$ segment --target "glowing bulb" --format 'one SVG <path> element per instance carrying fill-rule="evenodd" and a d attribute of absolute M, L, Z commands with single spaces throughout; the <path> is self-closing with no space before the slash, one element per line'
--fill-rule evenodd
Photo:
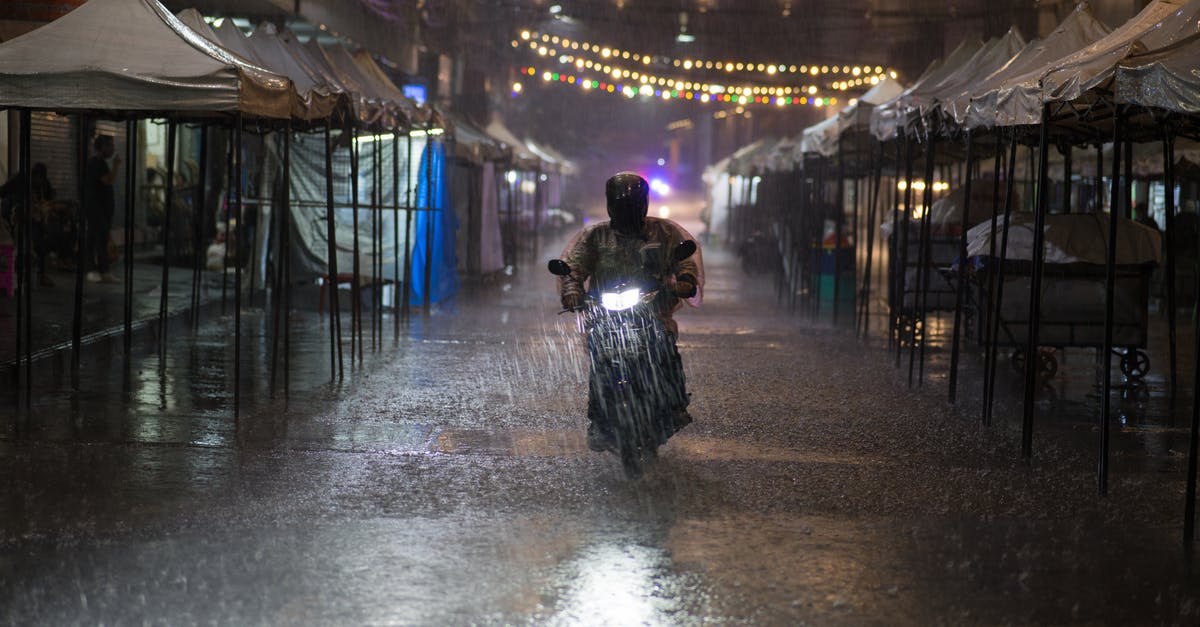
<path fill-rule="evenodd" d="M 529 40 L 532 34 L 528 31 L 522 31 L 520 34 L 521 39 L 524 40 Z"/>
<path fill-rule="evenodd" d="M 512 85 L 512 91 L 514 94 L 518 94 L 522 92 L 523 88 L 522 84 L 519 82 L 514 82 Z"/>

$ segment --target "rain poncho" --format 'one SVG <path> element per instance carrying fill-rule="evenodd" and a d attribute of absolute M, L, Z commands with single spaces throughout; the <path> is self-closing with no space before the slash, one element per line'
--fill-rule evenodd
<path fill-rule="evenodd" d="M 564 297 L 572 295 L 582 295 L 588 290 L 619 281 L 643 276 L 643 255 L 658 256 L 662 268 L 671 268 L 670 256 L 680 242 L 696 239 L 684 229 L 671 220 L 647 217 L 640 236 L 621 235 L 606 221 L 587 227 L 574 237 L 560 256 L 572 269 L 571 274 L 560 278 L 560 294 Z M 702 302 L 704 274 L 701 250 L 697 249 L 693 255 L 675 265 L 674 270 L 662 278 L 670 293 L 677 276 L 689 274 L 695 277 L 697 289 L 695 296 L 685 299 L 695 307 Z M 669 293 L 666 298 L 656 300 L 661 303 L 658 314 L 671 330 L 676 330 L 671 315 L 682 306 L 682 300 Z"/>

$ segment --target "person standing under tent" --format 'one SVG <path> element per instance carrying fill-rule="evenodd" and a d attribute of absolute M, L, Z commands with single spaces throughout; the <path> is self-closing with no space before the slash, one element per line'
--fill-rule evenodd
<path fill-rule="evenodd" d="M 115 156 L 115 141 L 111 135 L 97 135 L 93 142 L 93 154 L 87 162 L 85 172 L 83 205 L 86 224 L 86 245 L 82 259 L 87 272 L 86 279 L 93 283 L 119 283 L 119 279 L 110 272 L 108 244 L 115 206 L 114 181 L 121 164 L 120 156 Z"/>

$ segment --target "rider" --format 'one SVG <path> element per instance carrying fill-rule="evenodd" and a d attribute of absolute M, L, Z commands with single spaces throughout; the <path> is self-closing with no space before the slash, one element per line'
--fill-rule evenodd
<path fill-rule="evenodd" d="M 694 306 L 699 306 L 703 280 L 703 265 L 699 249 L 687 259 L 672 263 L 671 254 L 681 242 L 694 239 L 686 230 L 670 220 L 648 217 L 649 185 L 645 179 L 633 172 L 619 172 L 606 182 L 607 211 L 610 219 L 584 228 L 570 243 L 562 256 L 571 269 L 571 274 L 559 278 L 562 308 L 574 311 L 584 307 L 586 281 L 593 291 L 611 281 L 651 274 L 660 275 L 665 287 L 654 302 L 655 312 L 667 331 L 668 343 L 663 385 L 674 409 L 674 431 L 679 429 L 692 421 L 687 411 L 689 400 L 686 390 L 682 362 L 675 345 L 679 327 L 672 317 L 685 300 Z M 594 451 L 610 450 L 615 442 L 611 428 L 606 422 L 594 380 L 589 387 L 588 414 L 589 418 L 588 445 Z M 665 272 L 674 265 L 674 273 Z"/>

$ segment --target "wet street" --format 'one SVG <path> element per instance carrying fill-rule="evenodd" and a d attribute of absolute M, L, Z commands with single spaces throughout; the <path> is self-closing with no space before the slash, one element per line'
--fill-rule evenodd
<path fill-rule="evenodd" d="M 1094 416 L 1087 407 L 1063 418 L 1061 404 L 1042 402 L 1032 461 L 1020 460 L 1017 376 L 1001 379 L 997 425 L 980 426 L 971 360 L 958 407 L 945 403 L 944 352 L 932 352 L 926 386 L 910 388 L 876 330 L 870 342 L 781 310 L 766 279 L 747 278 L 728 254 L 706 249 L 708 280 L 704 306 L 678 315 L 695 422 L 670 441 L 642 480 L 626 480 L 615 457 L 589 452 L 583 439 L 586 371 L 583 348 L 570 316 L 559 316 L 552 277 L 533 267 L 467 293 L 453 309 L 416 317 L 395 338 L 387 316 L 375 350 L 368 330 L 362 362 L 348 360 L 344 382 L 329 383 L 328 330 L 312 313 L 297 318 L 289 396 L 270 399 L 264 316 L 248 314 L 241 413 L 235 421 L 229 397 L 231 318 L 210 319 L 194 336 L 182 324 L 162 356 L 146 341 L 128 363 L 115 341 L 88 350 L 78 393 L 72 390 L 65 357 L 37 362 L 31 408 L 14 413 L 13 390 L 5 391 L 0 436 L 0 624 L 414 624 L 1200 624 L 1200 582 L 1181 545 L 1186 442 L 1182 425 L 1116 427 L 1110 494 L 1096 496 Z"/>

